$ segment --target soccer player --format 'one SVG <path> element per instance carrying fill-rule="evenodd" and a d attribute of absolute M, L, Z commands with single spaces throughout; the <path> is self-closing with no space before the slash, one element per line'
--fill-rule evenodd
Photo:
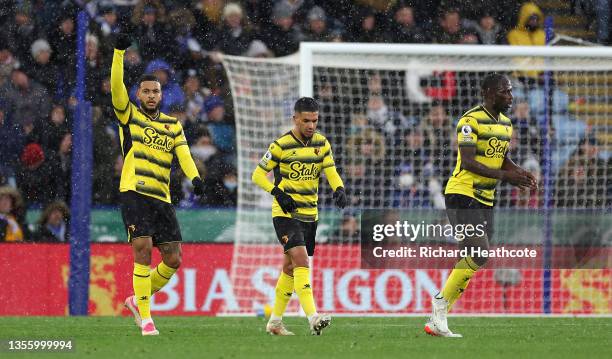
<path fill-rule="evenodd" d="M 133 314 L 137 325 L 141 328 L 142 335 L 159 335 L 150 314 L 150 298 L 166 284 L 181 265 L 181 235 L 175 212 L 170 200 L 169 185 L 171 166 L 174 156 L 178 158 L 179 163 L 186 176 L 191 179 L 196 194 L 201 195 L 205 189 L 192 158 L 180 123 L 177 119 L 164 114 L 159 111 L 162 95 L 160 82 L 154 75 L 144 75 L 139 81 L 137 95 L 140 106 L 130 103 L 123 79 L 124 52 L 131 45 L 131 40 L 127 34 L 117 34 L 111 72 L 112 105 L 119 122 L 119 132 L 124 163 L 120 183 L 120 205 L 123 219 L 134 256 L 133 287 L 134 295 L 127 298 L 124 304 Z M 152 247 L 157 246 L 163 260 L 152 271 L 150 268 Z"/>
<path fill-rule="evenodd" d="M 295 335 L 286 329 L 282 321 L 282 316 L 294 290 L 298 296 L 300 304 L 307 316 L 312 334 L 319 335 L 331 322 L 331 316 L 317 313 L 310 281 L 309 256 L 313 256 L 315 247 L 315 239 L 318 217 L 318 189 L 319 179 L 322 170 L 334 192 L 333 197 L 338 208 L 345 208 L 347 201 L 342 181 L 335 167 L 330 144 L 326 138 L 316 131 L 319 107 L 314 98 L 304 97 L 297 100 L 294 106 L 294 128 L 280 137 L 271 144 L 252 175 L 252 181 L 274 197 L 272 207 L 273 223 L 277 237 L 284 250 L 284 258 L 283 267 L 277 282 L 275 301 L 271 317 L 265 329 L 270 335 Z M 265 175 L 274 170 L 274 183 L 270 182 Z"/>
<path fill-rule="evenodd" d="M 464 238 L 459 244 L 460 248 L 475 248 L 488 249 L 488 242 L 492 234 L 495 187 L 498 181 L 505 181 L 522 189 L 537 188 L 535 177 L 515 164 L 507 155 L 512 132 L 512 125 L 510 119 L 504 115 L 512 105 L 513 96 L 511 82 L 504 74 L 490 73 L 483 80 L 481 90 L 484 103 L 464 113 L 457 125 L 457 131 L 459 151 L 456 166 L 447 184 L 445 191 L 445 201 L 447 214 L 453 228 L 463 225 L 481 226 L 482 231 L 474 231 L 475 235 Z M 441 292 L 432 299 L 432 314 L 424 329 L 429 335 L 448 337 L 462 337 L 450 331 L 447 324 L 447 313 L 465 290 L 474 273 L 485 264 L 487 257 L 468 256 L 460 259 L 450 274 Z"/>

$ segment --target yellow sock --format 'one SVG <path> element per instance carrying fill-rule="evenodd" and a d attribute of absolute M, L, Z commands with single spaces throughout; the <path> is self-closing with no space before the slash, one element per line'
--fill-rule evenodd
<path fill-rule="evenodd" d="M 441 292 L 442 297 L 449 302 L 448 308 L 449 312 L 452 306 L 459 298 L 467 287 L 470 280 L 479 267 L 470 257 L 465 257 L 458 261 L 448 278 Z"/>
<path fill-rule="evenodd" d="M 294 279 L 294 287 L 299 299 L 299 301 L 306 315 L 310 318 L 314 314 L 316 314 L 316 308 L 311 287 L 309 275 L 309 268 L 305 267 L 298 267 L 293 269 Z"/>
<path fill-rule="evenodd" d="M 151 279 L 151 295 L 157 292 L 167 284 L 170 279 L 177 269 L 167 266 L 162 260 L 157 267 L 150 271 Z"/>
<path fill-rule="evenodd" d="M 272 313 L 274 319 L 280 319 L 284 313 L 288 303 L 290 301 L 294 288 L 294 277 L 286 274 L 286 273 L 282 271 L 278 279 L 275 290 L 275 300 L 273 309 Z"/>
<path fill-rule="evenodd" d="M 151 285 L 150 270 L 149 266 L 136 263 L 134 263 L 133 284 L 134 293 L 141 318 L 143 319 L 147 319 L 151 317 L 150 310 L 150 303 Z"/>

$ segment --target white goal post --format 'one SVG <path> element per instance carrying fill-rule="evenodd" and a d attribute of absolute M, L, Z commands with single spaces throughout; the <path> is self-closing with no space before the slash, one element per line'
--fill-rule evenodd
<path fill-rule="evenodd" d="M 604 47 L 531 47 L 513 46 L 368 44 L 351 43 L 301 43 L 300 53 L 284 58 L 267 59 L 223 56 L 233 98 L 237 136 L 237 160 L 239 187 L 237 217 L 231 279 L 238 306 L 224 309 L 227 314 L 252 313 L 273 302 L 275 282 L 280 269 L 282 248 L 277 241 L 270 216 L 271 197 L 251 182 L 251 174 L 270 142 L 291 128 L 292 104 L 301 96 L 313 96 L 321 103 L 319 130 L 330 139 L 337 164 L 352 203 L 344 212 L 333 208 L 328 184 L 322 178 L 319 193 L 320 216 L 312 284 L 320 311 L 351 315 L 411 315 L 430 312 L 429 297 L 439 289 L 449 270 L 366 270 L 360 268 L 358 215 L 362 209 L 444 210 L 443 186 L 456 162 L 455 126 L 461 113 L 480 103 L 480 84 L 485 74 L 493 71 L 506 73 L 512 81 L 515 101 L 508 115 L 513 120 L 512 159 L 537 175 L 542 189 L 531 193 L 520 192 L 503 183 L 497 188 L 495 238 L 515 244 L 529 244 L 565 248 L 585 244 L 609 250 L 612 240 L 609 213 L 612 196 L 612 49 Z M 459 314 L 612 314 L 611 269 L 547 269 L 540 263 L 531 267 L 513 270 L 489 269 L 480 271 L 453 311 Z M 297 299 L 289 305 L 294 312 L 297 308 Z"/>

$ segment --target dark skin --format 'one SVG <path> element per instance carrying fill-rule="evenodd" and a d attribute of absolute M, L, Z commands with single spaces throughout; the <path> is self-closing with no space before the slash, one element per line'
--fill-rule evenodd
<path fill-rule="evenodd" d="M 159 114 L 159 110 L 161 103 L 162 97 L 161 84 L 156 81 L 142 81 L 139 86 L 136 95 L 140 102 L 142 110 L 151 117 L 155 118 Z"/>
<path fill-rule="evenodd" d="M 135 238 L 131 241 L 135 262 L 139 264 L 150 266 L 151 262 L 151 255 L 153 244 L 152 237 L 148 236 L 144 236 L 142 237 Z M 182 259 L 182 249 L 179 242 L 162 243 L 158 245 L 158 249 L 165 264 L 172 268 L 178 269 L 180 267 Z"/>
<path fill-rule="evenodd" d="M 462 169 L 464 169 L 482 176 L 496 179 L 507 182 L 522 189 L 537 189 L 537 182 L 534 176 L 517 165 L 510 159 L 507 152 L 500 169 L 492 169 L 476 161 L 476 147 L 460 147 L 461 163 Z M 512 87 L 510 81 L 506 78 L 498 83 L 498 85 L 483 91 L 484 105 L 485 109 L 495 118 L 499 118 L 500 113 L 508 111 L 512 104 L 513 97 L 512 92 Z"/>
<path fill-rule="evenodd" d="M 309 142 L 314 134 L 318 123 L 319 112 L 299 112 L 294 114 L 293 118 L 294 122 L 294 127 L 292 130 L 293 135 L 304 144 Z M 283 271 L 288 275 L 293 276 L 293 269 L 297 267 L 309 268 L 309 261 L 307 251 L 305 246 L 298 246 L 290 249 L 284 254 L 283 267 Z"/>

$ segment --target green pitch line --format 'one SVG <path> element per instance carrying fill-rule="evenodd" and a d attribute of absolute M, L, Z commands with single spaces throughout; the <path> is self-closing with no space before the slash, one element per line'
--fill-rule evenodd
<path fill-rule="evenodd" d="M 99 317 L 0 317 L 0 339 L 73 339 L 76 353 L 45 354 L 0 352 L 1 358 L 140 358 L 272 358 L 364 358 L 371 359 L 394 358 L 528 358 L 612 358 L 612 318 L 451 318 L 449 324 L 453 331 L 463 334 L 464 339 L 428 337 L 422 329 L 425 318 L 334 318 L 330 327 L 319 337 L 310 336 L 305 318 L 286 318 L 287 327 L 297 334 L 293 337 L 271 337 L 265 333 L 265 321 L 261 318 L 158 317 L 155 322 L 161 336 L 142 338 L 131 318 Z"/>

